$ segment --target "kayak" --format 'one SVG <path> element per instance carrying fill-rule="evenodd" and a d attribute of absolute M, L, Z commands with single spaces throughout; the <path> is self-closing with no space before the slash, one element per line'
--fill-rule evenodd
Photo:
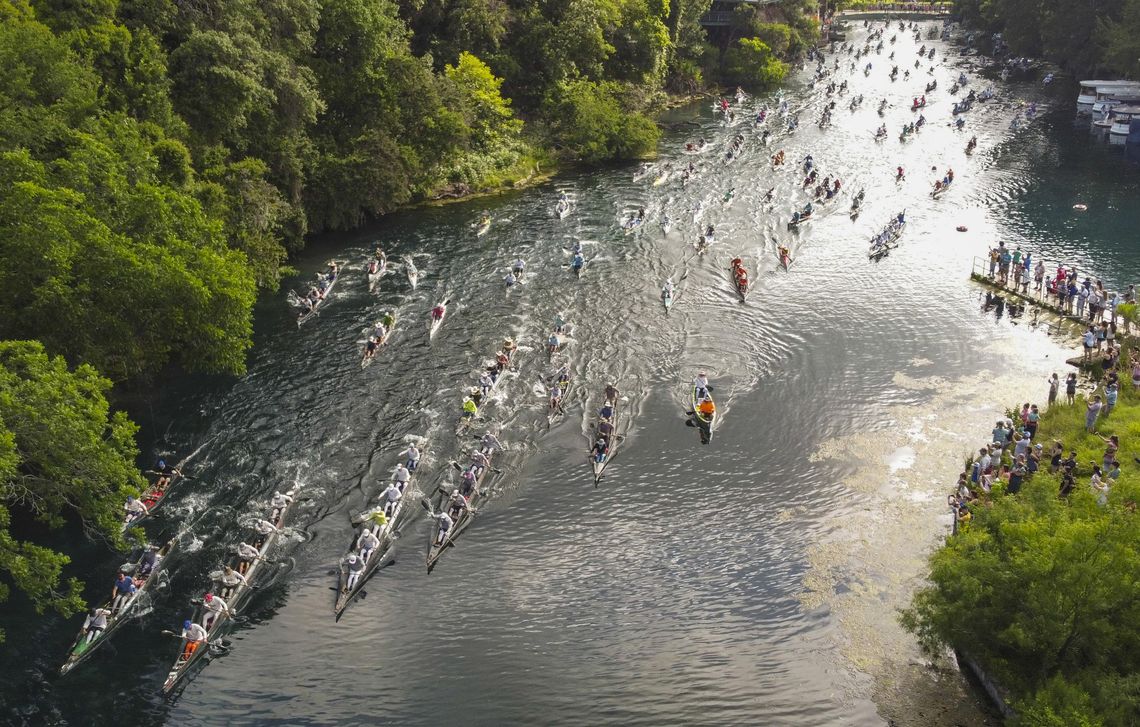
<path fill-rule="evenodd" d="M 675 299 L 675 292 L 663 288 L 661 296 L 664 307 L 666 313 L 668 313 Z"/>
<path fill-rule="evenodd" d="M 483 236 L 489 229 L 492 223 L 491 218 L 488 217 L 475 225 L 475 232 L 476 236 Z"/>
<path fill-rule="evenodd" d="M 406 275 L 410 285 L 413 290 L 417 288 L 419 272 L 415 265 L 411 256 L 405 256 L 404 258 Z"/>
<path fill-rule="evenodd" d="M 747 294 L 749 291 L 749 285 L 747 281 L 742 282 L 735 273 L 735 268 L 730 263 L 729 270 L 729 280 L 740 299 L 741 302 L 745 302 Z"/>
<path fill-rule="evenodd" d="M 429 312 L 429 325 L 428 329 L 429 333 L 429 340 L 434 336 L 441 326 L 446 316 L 449 300 L 445 300 L 439 304 L 444 309 L 442 315 L 438 319 L 431 317 Z"/>
<path fill-rule="evenodd" d="M 787 250 L 779 247 L 776 253 L 780 264 L 787 273 L 790 265 L 793 261 L 790 257 Z"/>
<path fill-rule="evenodd" d="M 333 289 L 341 277 L 338 267 L 338 271 L 330 281 L 327 277 L 327 273 L 318 275 L 318 283 L 323 281 L 327 282 L 327 286 L 324 290 L 322 295 L 313 305 L 311 309 L 306 308 L 306 304 L 303 301 L 304 299 L 297 295 L 294 291 L 290 291 L 290 303 L 296 306 L 305 309 L 297 316 L 297 325 L 299 327 L 309 320 L 319 315 L 319 311 L 329 303 Z"/>

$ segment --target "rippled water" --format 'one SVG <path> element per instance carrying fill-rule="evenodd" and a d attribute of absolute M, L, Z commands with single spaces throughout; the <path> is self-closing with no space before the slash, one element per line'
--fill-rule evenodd
<path fill-rule="evenodd" d="M 281 294 L 261 301 L 255 345 L 242 380 L 186 379 L 157 395 L 140 417 L 162 450 L 186 452 L 206 442 L 192 468 L 197 478 L 171 496 L 166 521 L 189 522 L 202 542 L 172 565 L 172 582 L 152 611 L 65 680 L 54 676 L 76 624 L 48 617 L 10 634 L 2 665 L 7 719 L 71 724 L 879 724 L 871 688 L 852 657 L 863 645 L 834 599 L 861 580 L 840 558 L 823 568 L 819 552 L 877 536 L 866 525 L 869 498 L 922 460 L 911 415 L 932 429 L 917 439 L 961 438 L 973 414 L 1008 402 L 1008 384 L 994 385 L 978 372 L 1003 369 L 1010 354 L 1060 355 L 1025 330 L 998 325 L 978 311 L 979 290 L 964 282 L 972 258 L 999 236 L 1096 269 L 1114 285 L 1140 273 L 1140 258 L 1118 235 L 1136 229 L 1135 182 L 1117 158 L 1072 126 L 1074 93 L 1042 98 L 1062 108 L 1012 136 L 1006 129 L 1017 99 L 1040 97 L 1040 88 L 1005 88 L 1001 101 L 975 106 L 964 134 L 950 128 L 948 89 L 959 67 L 944 64 L 941 42 L 925 129 L 904 146 L 896 140 L 928 75 L 891 83 L 887 55 L 873 56 L 874 73 L 838 75 L 867 98 L 856 113 L 842 96 L 825 134 L 813 126 L 827 96 L 799 81 L 786 94 L 802 121 L 800 131 L 775 133 L 767 150 L 747 118 L 729 131 L 703 105 L 674 113 L 663 158 L 687 164 L 684 140 L 715 139 L 714 150 L 695 158 L 704 172 L 686 188 L 632 181 L 630 168 L 565 176 L 544 187 L 492 200 L 393 214 L 368 232 L 320 240 L 299 264 L 309 274 L 334 257 L 349 263 L 332 301 L 317 319 L 298 331 Z M 429 577 L 423 566 L 429 523 L 421 514 L 403 526 L 395 563 L 370 581 L 367 598 L 333 621 L 333 572 L 352 529 L 348 522 L 396 463 L 396 454 L 412 435 L 428 437 L 417 489 L 432 493 L 468 442 L 452 435 L 460 391 L 505 334 L 522 343 L 517 363 L 488 414 L 510 449 L 474 524 Z M 178 642 L 157 633 L 180 622 L 228 546 L 245 535 L 235 523 L 253 513 L 275 488 L 297 484 L 309 499 L 292 516 L 297 529 L 276 580 L 250 600 L 226 655 L 214 659 L 174 701 L 157 694 Z M 613 379 L 629 398 L 627 436 L 598 490 L 585 451 L 601 387 Z M 550 426 L 536 383 L 552 369 L 542 349 L 552 318 L 560 311 L 575 334 L 562 356 L 576 375 L 565 418 Z M 812 152 L 822 174 L 840 175 L 845 195 L 794 234 L 784 228 L 791 211 L 805 202 L 794 163 Z M 684 425 L 686 383 L 702 367 L 716 384 L 722 419 L 711 444 Z M 400 274 L 384 278 L 374 296 L 366 289 L 363 260 L 380 240 L 391 255 L 416 251 L 420 287 L 413 292 Z M 359 333 L 385 309 L 395 310 L 400 321 L 389 345 L 367 371 L 359 368 Z M 878 263 L 868 263 L 865 245 L 891 214 L 905 206 L 909 224 L 900 247 Z M 745 257 L 757 284 L 746 305 L 733 295 L 726 276 L 727 259 Z M 691 221 L 696 200 L 707 205 L 700 224 L 716 224 L 718 242 L 699 260 L 689 246 L 699 227 Z M 430 344 L 425 336 L 430 305 L 445 297 L 453 300 L 446 323 Z M 590 266 L 576 282 L 567 268 L 567 245 L 586 239 Z M 656 295 L 665 276 L 684 277 L 673 312 L 666 316 Z M 726 168 L 720 158 L 732 132 L 748 136 L 747 156 Z M 640 233 L 623 236 L 619 216 L 644 205 L 652 218 Z M 520 254 L 529 261 L 527 282 L 507 292 L 500 279 Z M 951 165 L 957 174 L 953 191 L 933 201 L 928 185 Z M 116 561 L 91 548 L 97 583 L 108 582 Z M 468 228 L 482 207 L 490 208 L 495 224 L 482 239 Z M 905 36 L 894 46 L 900 67 L 913 70 L 914 46 Z M 864 212 L 854 221 L 846 214 L 854 190 L 868 189 Z M 575 200 L 567 219 L 552 216 L 557 190 Z M 776 244 L 789 244 L 795 264 L 777 271 Z M 677 228 L 664 237 L 656 223 L 663 209 L 677 221 Z M 767 155 L 785 149 L 790 164 L 773 172 Z M 898 438 L 867 468 L 858 458 Z M 879 145 L 872 131 L 885 120 L 893 136 Z M 971 132 L 981 147 L 972 159 L 963 148 Z M 893 103 L 884 120 L 874 112 L 880 97 Z M 934 420 L 956 405 L 972 414 Z M 907 167 L 907 181 L 896 185 L 894 167 Z M 727 208 L 719 202 L 729 188 L 737 197 Z"/>

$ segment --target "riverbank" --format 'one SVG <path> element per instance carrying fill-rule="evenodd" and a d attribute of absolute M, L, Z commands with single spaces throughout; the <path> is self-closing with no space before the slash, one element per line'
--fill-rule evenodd
<path fill-rule="evenodd" d="M 1018 397 L 1010 411 L 976 447 L 949 498 L 955 526 L 946 543 L 930 557 L 930 585 L 917 592 L 902 621 L 932 653 L 948 647 L 968 654 L 999 686 L 997 703 L 1003 712 L 1012 707 L 1027 723 L 1038 724 L 1051 714 L 1055 724 L 1114 723 L 1121 707 L 1108 684 L 1133 679 L 1140 665 L 1125 645 L 1137 637 L 1134 621 L 1123 615 L 1131 606 L 1131 586 L 1140 563 L 1134 545 L 1139 531 L 1135 509 L 1140 490 L 1135 443 L 1140 427 L 1140 396 L 1131 374 L 1140 359 L 1108 367 L 1088 391 L 1065 390 L 1064 372 L 1050 402 L 1047 385 L 1036 388 L 1041 399 Z"/>

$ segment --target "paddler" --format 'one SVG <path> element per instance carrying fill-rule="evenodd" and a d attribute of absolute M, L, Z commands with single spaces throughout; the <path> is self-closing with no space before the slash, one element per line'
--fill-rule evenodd
<path fill-rule="evenodd" d="M 471 467 L 477 478 L 490 464 L 490 460 L 486 454 L 479 450 L 473 450 L 470 454 Z"/>
<path fill-rule="evenodd" d="M 479 382 L 480 392 L 484 395 L 494 386 L 495 380 L 491 375 L 489 371 L 484 370 L 480 376 Z"/>
<path fill-rule="evenodd" d="M 560 409 L 563 392 L 559 382 L 555 382 L 550 388 L 549 397 L 549 408 L 552 410 Z"/>
<path fill-rule="evenodd" d="M 603 406 L 599 411 L 599 418 L 603 420 L 612 421 L 615 413 L 615 408 L 611 400 L 606 400 L 603 405 Z"/>
<path fill-rule="evenodd" d="M 446 311 L 445 305 L 441 303 L 437 305 L 433 308 L 431 312 L 431 316 L 433 321 L 438 321 L 442 319 Z"/>
<path fill-rule="evenodd" d="M 488 431 L 483 434 L 481 441 L 481 449 L 486 452 L 505 451 L 505 447 L 492 432 Z"/>
<path fill-rule="evenodd" d="M 472 511 L 467 498 L 456 489 L 451 492 L 449 504 L 449 513 L 452 518 L 458 518 L 464 510 Z"/>
<path fill-rule="evenodd" d="M 605 437 L 599 437 L 594 444 L 592 451 L 595 462 L 600 463 L 604 461 L 608 448 L 608 443 Z"/>
<path fill-rule="evenodd" d="M 514 261 L 513 266 L 513 272 L 517 278 L 521 279 L 525 271 L 526 263 L 520 256 Z"/>
<path fill-rule="evenodd" d="M 126 606 L 133 597 L 137 590 L 133 580 L 124 573 L 120 571 L 117 575 L 113 585 L 111 597 L 111 609 L 112 613 L 116 613 Z"/>
<path fill-rule="evenodd" d="M 81 632 L 86 636 L 86 643 L 90 644 L 106 629 L 108 617 L 113 615 L 109 609 L 99 607 L 91 609 L 86 618 Z"/>
<path fill-rule="evenodd" d="M 244 575 L 232 569 L 229 565 L 225 565 L 221 576 L 218 581 L 222 585 L 221 594 L 223 598 L 231 598 L 239 585 L 249 585 Z"/>
<path fill-rule="evenodd" d="M 662 288 L 662 299 L 670 299 L 674 297 L 675 287 L 671 278 L 668 278 L 665 282 Z"/>
<path fill-rule="evenodd" d="M 548 354 L 553 354 L 559 349 L 561 342 L 557 334 L 558 333 L 553 333 L 548 337 L 547 346 Z"/>
<path fill-rule="evenodd" d="M 354 553 L 349 553 L 345 560 L 348 575 L 342 593 L 346 594 L 354 590 L 363 573 L 365 566 L 365 560 L 367 556 L 359 557 Z"/>
<path fill-rule="evenodd" d="M 508 274 L 504 278 L 505 283 L 508 288 L 513 286 L 517 282 L 517 278 L 513 271 L 508 271 Z"/>
<path fill-rule="evenodd" d="M 126 503 L 124 505 L 125 519 L 128 524 L 133 522 L 148 514 L 149 510 L 143 502 L 134 496 L 128 496 Z"/>
<path fill-rule="evenodd" d="M 406 488 L 410 480 L 411 475 L 409 470 L 403 463 L 399 463 L 396 468 L 393 477 L 395 483 L 402 492 Z"/>
<path fill-rule="evenodd" d="M 477 484 L 477 479 L 472 469 L 467 467 L 461 474 L 460 491 L 465 495 L 469 495 L 474 492 Z"/>
<path fill-rule="evenodd" d="M 369 360 L 373 359 L 379 346 L 379 339 L 374 335 L 370 335 L 365 344 L 364 359 Z"/>
<path fill-rule="evenodd" d="M 421 454 L 414 442 L 409 444 L 409 448 L 400 455 L 406 459 L 406 467 L 409 472 L 416 472 Z"/>
<path fill-rule="evenodd" d="M 693 385 L 698 400 L 708 398 L 709 392 L 709 382 L 706 372 L 702 371 L 694 378 Z"/>
<path fill-rule="evenodd" d="M 384 506 L 383 514 L 387 517 L 391 515 L 402 496 L 403 492 L 403 488 L 399 487 L 396 482 L 390 482 L 381 495 Z"/>
<path fill-rule="evenodd" d="M 277 524 L 264 519 L 259 519 L 254 524 L 254 529 L 258 536 L 257 541 L 259 544 L 264 543 L 270 534 L 279 532 L 279 528 Z"/>
<path fill-rule="evenodd" d="M 186 662 L 195 652 L 208 638 L 208 633 L 201 625 L 194 623 L 190 620 L 183 621 L 183 627 L 180 635 L 186 642 L 186 643 L 179 661 Z"/>
<path fill-rule="evenodd" d="M 462 412 L 463 419 L 467 420 L 474 419 L 478 413 L 478 407 L 472 398 L 469 396 L 464 398 L 462 405 Z"/>
<path fill-rule="evenodd" d="M 390 311 L 386 311 L 381 318 L 379 323 L 384 326 L 385 330 L 391 330 L 396 322 L 396 316 Z"/>
<path fill-rule="evenodd" d="M 712 417 L 716 416 L 716 405 L 707 396 L 705 399 L 701 399 L 701 401 L 697 407 L 697 411 L 701 416 L 703 418 L 708 419 L 711 423 Z"/>
<path fill-rule="evenodd" d="M 295 500 L 289 493 L 283 493 L 276 490 L 270 502 L 272 509 L 271 519 L 273 523 L 277 523 L 283 510 Z"/>
<path fill-rule="evenodd" d="M 202 626 L 208 631 L 213 623 L 223 614 L 227 616 L 231 615 L 230 610 L 226 602 L 219 597 L 215 596 L 211 591 L 204 595 L 202 603 Z"/>
<path fill-rule="evenodd" d="M 454 523 L 453 518 L 446 512 L 440 512 L 437 519 L 438 528 L 435 543 L 436 547 L 440 545 L 444 542 Z"/>
<path fill-rule="evenodd" d="M 167 464 L 164 459 L 159 459 L 156 464 L 155 471 L 158 476 L 152 489 L 152 492 L 160 493 L 164 491 L 175 474 L 181 474 L 179 470 L 172 466 Z"/>
<path fill-rule="evenodd" d="M 611 402 L 617 401 L 619 397 L 619 392 L 613 383 L 607 383 L 604 389 L 604 399 Z"/>
<path fill-rule="evenodd" d="M 580 271 L 584 266 L 585 262 L 583 254 L 580 251 L 575 253 L 571 263 L 571 268 L 576 271 Z"/>
<path fill-rule="evenodd" d="M 244 542 L 239 542 L 236 551 L 239 558 L 239 566 L 238 570 L 243 574 L 247 572 L 254 561 L 261 559 L 260 552 L 257 548 Z"/>
<path fill-rule="evenodd" d="M 380 541 L 370 528 L 364 528 L 360 536 L 357 541 L 357 547 L 360 553 L 361 560 L 366 563 L 375 549 L 379 547 Z"/>

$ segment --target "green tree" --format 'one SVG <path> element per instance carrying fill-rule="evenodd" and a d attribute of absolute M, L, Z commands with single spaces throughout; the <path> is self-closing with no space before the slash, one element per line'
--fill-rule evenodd
<path fill-rule="evenodd" d="M 69 561 L 69 557 L 30 542 L 18 540 L 9 532 L 13 511 L 27 513 L 49 528 L 58 529 L 70 520 L 79 522 L 87 535 L 121 545 L 121 507 L 127 495 L 137 494 L 144 483 L 132 463 L 137 454 L 134 439 L 136 428 L 122 412 L 111 413 L 106 397 L 112 385 L 86 364 L 70 372 L 63 357 L 50 358 L 39 343 L 27 341 L 0 341 L 0 482 L 4 492 L 0 504 L 0 569 L 7 582 L 0 582 L 0 601 L 7 599 L 12 585 L 25 594 L 40 613 L 49 607 L 66 616 L 83 608 L 80 582 L 73 578 L 63 582 L 62 569 Z"/>
<path fill-rule="evenodd" d="M 724 76 L 729 82 L 753 90 L 762 90 L 778 84 L 787 73 L 788 66 L 774 56 L 770 48 L 758 38 L 741 38 L 725 53 L 724 64 Z"/>
<path fill-rule="evenodd" d="M 560 83 L 550 100 L 547 111 L 558 140 L 573 157 L 586 161 L 594 162 L 610 159 L 631 159 L 643 157 L 655 149 L 660 132 L 653 122 L 641 114 L 624 112 L 619 102 L 623 87 L 616 83 L 598 84 L 582 79 Z"/>
<path fill-rule="evenodd" d="M 502 97 L 500 91 L 502 80 L 494 76 L 489 67 L 474 55 L 465 52 L 460 54 L 457 65 L 446 67 L 445 74 L 458 91 L 458 101 L 464 113 L 466 126 L 471 130 L 471 139 L 477 148 L 490 151 L 512 138 L 517 137 L 523 126 L 523 121 L 514 118 L 510 100 Z"/>

